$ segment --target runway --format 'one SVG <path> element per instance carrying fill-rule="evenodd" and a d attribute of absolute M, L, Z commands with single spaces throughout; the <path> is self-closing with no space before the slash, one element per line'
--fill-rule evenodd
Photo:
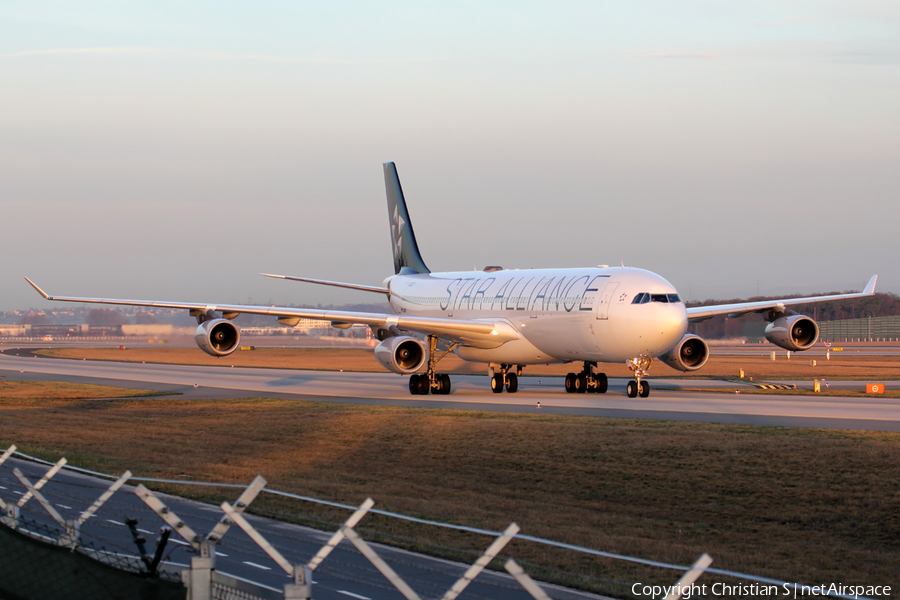
<path fill-rule="evenodd" d="M 781 426 L 900 431 L 900 399 L 864 395 L 861 382 L 831 382 L 832 387 L 848 387 L 860 390 L 860 397 L 787 396 L 687 391 L 683 387 L 733 388 L 735 383 L 707 380 L 651 379 L 652 392 L 649 398 L 628 399 L 625 395 L 626 379 L 611 379 L 608 394 L 565 394 L 561 377 L 521 377 L 517 394 L 492 394 L 489 389 L 486 376 L 453 375 L 453 392 L 448 396 L 413 396 L 408 393 L 407 377 L 388 373 L 367 373 L 126 363 L 98 361 L 84 361 L 15 355 L 18 349 L 6 348 L 0 356 L 0 374 L 10 379 L 48 379 L 97 383 L 180 393 L 189 398 L 240 397 L 273 397 L 303 400 L 476 410 L 562 414 Z M 900 382 L 887 382 L 887 388 L 900 388 Z M 804 381 L 797 385 L 812 387 L 812 382 Z"/>
<path fill-rule="evenodd" d="M 314 597 L 320 600 L 373 599 L 403 600 L 403 596 L 345 539 L 314 573 Z M 116 493 L 80 530 L 81 540 L 123 555 L 134 556 L 136 548 L 125 522 L 129 518 L 136 518 L 152 554 L 157 533 L 164 522 L 134 495 L 134 488 L 129 483 Z M 290 579 L 259 546 L 238 527 L 232 527 L 216 548 L 217 570 L 268 586 L 277 593 Z M 372 543 L 378 554 L 411 585 L 427 598 L 440 597 L 466 571 L 467 565 Z M 331 536 L 332 532 L 324 532 L 245 513 L 245 518 L 293 564 L 306 564 Z M 75 519 L 104 492 L 111 482 L 63 469 L 41 491 L 65 519 Z M 223 513 L 219 507 L 166 494 L 154 492 L 164 503 L 193 529 L 203 535 L 214 527 Z M 504 572 L 484 571 L 466 591 L 467 597 L 479 599 L 530 600 L 531 596 Z M 27 491 L 11 471 L 17 466 L 33 483 L 43 476 L 48 467 L 13 458 L 0 466 L 0 496 L 9 501 L 17 500 Z M 175 574 L 186 568 L 195 552 L 175 533 L 170 539 L 163 568 Z M 60 529 L 36 500 L 32 500 L 22 509 L 22 516 L 52 530 Z M 562 600 L 605 600 L 600 596 L 544 583 L 544 588 L 555 598 Z M 485 547 L 491 540 L 485 538 Z"/>

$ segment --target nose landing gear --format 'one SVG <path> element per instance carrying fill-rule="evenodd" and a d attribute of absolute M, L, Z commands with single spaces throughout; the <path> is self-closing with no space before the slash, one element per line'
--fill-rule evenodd
<path fill-rule="evenodd" d="M 585 361 L 583 369 L 581 373 L 568 373 L 565 380 L 565 388 L 567 393 L 606 393 L 608 386 L 608 379 L 605 373 L 594 373 L 593 368 L 597 366 L 597 362 Z"/>
<path fill-rule="evenodd" d="M 634 398 L 638 396 L 645 398 L 649 396 L 650 390 L 649 383 L 643 379 L 646 375 L 653 361 L 652 357 L 644 356 L 640 356 L 633 359 L 629 359 L 625 362 L 634 373 L 634 381 L 628 382 L 626 390 L 628 398 Z"/>
<path fill-rule="evenodd" d="M 493 393 L 501 393 L 505 386 L 507 393 L 515 393 L 518 388 L 518 378 L 522 372 L 522 367 L 518 364 L 514 372 L 512 369 L 514 365 L 508 364 L 491 364 L 489 370 L 491 389 Z"/>

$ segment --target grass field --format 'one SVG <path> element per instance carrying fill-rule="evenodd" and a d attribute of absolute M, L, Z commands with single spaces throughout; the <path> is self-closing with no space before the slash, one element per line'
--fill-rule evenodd
<path fill-rule="evenodd" d="M 41 405 L 48 400 L 65 400 L 104 399 L 171 395 L 175 392 L 159 392 L 109 386 L 50 381 L 34 381 L 0 380 L 0 399 L 30 403 L 34 405 Z"/>
<path fill-rule="evenodd" d="M 524 533 L 611 552 L 688 565 L 705 551 L 714 556 L 714 567 L 809 583 L 900 585 L 900 434 L 422 409 L 273 400 L 186 400 L 175 397 L 89 400 L 55 396 L 51 385 L 46 392 L 34 387 L 30 397 L 0 392 L 0 445 L 12 444 L 53 461 L 64 455 L 79 465 L 116 474 L 128 468 L 140 476 L 177 478 L 186 473 L 196 480 L 247 483 L 258 473 L 268 478 L 270 487 L 351 505 L 373 496 L 379 508 L 425 518 L 499 530 L 516 520 Z M 625 598 L 632 581 L 674 583 L 677 574 L 515 541 L 508 552 L 520 562 L 542 566 L 535 575 Z M 365 535 L 465 560 L 486 546 L 490 540 L 369 516 L 360 528 Z M 257 511 L 331 528 L 348 513 L 266 496 L 253 504 Z M 234 495 L 175 486 L 167 490 L 216 502 Z M 723 579 L 706 575 L 707 584 Z"/>
<path fill-rule="evenodd" d="M 301 369 L 382 372 L 386 371 L 375 359 L 371 348 L 284 348 L 262 347 L 252 351 L 238 351 L 227 357 L 215 358 L 207 355 L 195 347 L 139 347 L 122 350 L 115 348 L 66 348 L 40 349 L 40 355 L 76 359 L 146 362 L 177 364 Z M 746 378 L 763 379 L 853 379 L 879 381 L 900 379 L 900 356 L 872 356 L 856 354 L 851 352 L 833 353 L 830 362 L 819 356 L 815 357 L 817 365 L 812 367 L 810 357 L 795 353 L 789 361 L 782 350 L 774 362 L 768 356 L 716 356 L 714 347 L 708 362 L 701 370 L 687 374 L 677 371 L 660 361 L 654 362 L 650 377 L 701 377 L 710 378 L 737 377 L 743 368 Z M 487 365 L 463 361 L 451 354 L 440 363 L 440 371 L 450 373 L 487 373 Z M 564 375 L 570 371 L 580 370 L 580 363 L 559 365 L 540 365 L 525 367 L 525 375 Z M 627 377 L 632 374 L 624 364 L 602 364 L 600 369 L 612 377 Z"/>

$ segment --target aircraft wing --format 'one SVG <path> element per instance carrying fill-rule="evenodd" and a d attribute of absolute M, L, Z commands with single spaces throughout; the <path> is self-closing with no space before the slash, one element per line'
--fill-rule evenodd
<path fill-rule="evenodd" d="M 874 294 L 877 275 L 873 275 L 863 291 L 858 293 L 840 294 L 787 299 L 705 306 L 687 308 L 687 314 L 690 322 L 701 322 L 719 315 L 727 315 L 731 317 L 735 317 L 754 312 L 765 312 L 770 310 L 783 311 L 786 306 L 865 297 Z"/>
<path fill-rule="evenodd" d="M 480 348 L 494 348 L 522 336 L 504 319 L 469 320 L 406 316 L 388 314 L 270 306 L 215 304 L 83 297 L 51 296 L 26 277 L 27 281 L 47 300 L 70 302 L 179 309 L 189 310 L 193 316 L 204 313 L 219 313 L 225 318 L 233 318 L 241 313 L 323 320 L 328 320 L 335 324 L 360 324 L 389 328 L 393 326 L 401 330 L 429 334 L 434 334 Z"/>

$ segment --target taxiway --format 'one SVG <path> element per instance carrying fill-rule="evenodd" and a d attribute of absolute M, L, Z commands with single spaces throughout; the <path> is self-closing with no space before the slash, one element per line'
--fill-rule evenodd
<path fill-rule="evenodd" d="M 710 380 L 650 379 L 653 390 L 649 399 L 628 399 L 623 392 L 627 379 L 611 379 L 608 394 L 566 394 L 560 377 L 522 377 L 516 394 L 494 394 L 490 392 L 485 375 L 453 375 L 453 393 L 449 396 L 410 396 L 406 377 L 387 373 L 367 373 L 228 367 L 226 358 L 222 367 L 127 363 L 46 358 L 34 356 L 26 349 L 6 348 L 0 356 L 0 373 L 12 379 L 49 379 L 107 384 L 181 393 L 189 398 L 234 397 L 276 397 L 302 400 L 497 411 L 546 413 L 744 424 L 894 431 L 900 431 L 900 399 L 864 395 L 862 382 L 831 382 L 832 387 L 848 387 L 860 390 L 860 397 L 798 396 L 722 393 L 715 388 L 734 387 L 735 383 Z M 900 388 L 900 382 L 887 382 L 887 388 Z M 798 387 L 811 386 L 812 382 L 798 382 Z M 710 391 L 690 391 L 686 388 L 705 388 Z"/>

